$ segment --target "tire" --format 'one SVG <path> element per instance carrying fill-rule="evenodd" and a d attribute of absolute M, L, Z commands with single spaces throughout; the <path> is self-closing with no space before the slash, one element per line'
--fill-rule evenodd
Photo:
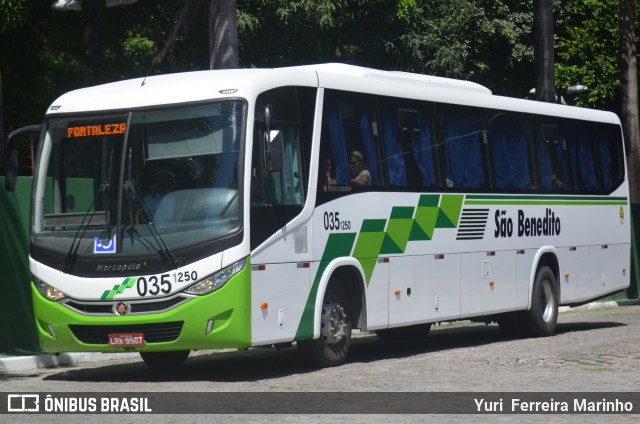
<path fill-rule="evenodd" d="M 428 336 L 431 326 L 431 322 L 426 324 L 420 324 L 402 327 L 379 330 L 374 331 L 381 340 L 388 341 L 399 341 L 422 342 Z"/>
<path fill-rule="evenodd" d="M 559 301 L 558 290 L 555 274 L 548 266 L 543 266 L 538 271 L 534 283 L 531 302 L 531 309 L 522 313 L 522 326 L 528 336 L 537 337 L 545 337 L 553 335 L 555 332 L 557 322 Z"/>
<path fill-rule="evenodd" d="M 179 351 L 151 352 L 140 352 L 140 355 L 145 363 L 151 368 L 160 369 L 174 368 L 178 367 L 184 363 L 189 355 L 190 351 L 188 350 L 181 350 Z"/>
<path fill-rule="evenodd" d="M 298 348 L 307 363 L 312 367 L 321 368 L 337 366 L 344 363 L 350 348 L 352 326 L 350 305 L 347 293 L 337 278 L 332 277 L 324 297 L 321 318 L 321 327 L 319 339 L 297 341 Z"/>

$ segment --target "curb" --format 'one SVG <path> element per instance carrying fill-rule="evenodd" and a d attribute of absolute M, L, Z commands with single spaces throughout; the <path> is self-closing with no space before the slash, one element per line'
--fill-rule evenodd
<path fill-rule="evenodd" d="M 130 353 L 90 353 L 63 353 L 56 355 L 43 354 L 24 356 L 0 357 L 0 375 L 27 371 L 31 370 L 52 368 L 90 362 L 98 362 L 114 360 L 128 359 L 138 357 L 138 353 L 134 352 Z M 585 310 L 598 309 L 622 306 L 640 305 L 640 299 L 599 302 L 594 302 L 576 307 L 568 307 L 564 306 L 559 308 L 560 314 L 569 310 Z"/>
<path fill-rule="evenodd" d="M 8 373 L 13 373 L 39 369 L 53 368 L 89 362 L 98 362 L 111 360 L 126 359 L 138 356 L 138 353 L 62 353 L 57 355 L 41 354 L 26 356 L 16 356 L 0 358 L 0 375 Z"/>

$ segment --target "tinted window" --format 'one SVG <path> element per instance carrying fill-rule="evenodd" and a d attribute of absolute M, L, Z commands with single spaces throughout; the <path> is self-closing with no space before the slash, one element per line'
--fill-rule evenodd
<path fill-rule="evenodd" d="M 534 180 L 532 172 L 529 142 L 530 127 L 531 119 L 527 116 L 519 114 L 499 111 L 489 111 L 487 124 L 489 140 L 491 146 L 496 187 L 505 190 L 529 190 L 535 188 Z"/>
<path fill-rule="evenodd" d="M 594 143 L 595 125 L 589 123 L 577 121 L 567 121 L 567 143 L 569 152 L 571 167 L 571 178 L 574 191 L 596 192 L 601 189 L 598 179 Z"/>
<path fill-rule="evenodd" d="M 488 187 L 486 149 L 487 143 L 484 122 L 484 111 L 468 107 L 438 105 L 438 111 L 440 134 L 440 142 L 444 152 L 444 168 L 447 188 L 467 188 L 476 189 Z"/>
<path fill-rule="evenodd" d="M 379 135 L 377 119 L 375 97 L 354 94 L 346 95 L 328 90 L 324 104 L 320 160 L 321 161 L 319 183 L 326 190 L 342 193 L 352 191 L 343 189 L 335 190 L 326 186 L 349 186 L 356 185 L 353 180 L 364 173 L 368 175 L 368 181 L 365 185 L 371 187 L 378 187 L 384 184 L 381 164 L 382 160 L 379 150 Z"/>
<path fill-rule="evenodd" d="M 536 138 L 536 150 L 538 162 L 538 169 L 541 180 L 542 188 L 549 191 L 564 191 L 570 189 L 565 143 L 562 136 L 561 127 L 557 121 L 537 119 L 535 128 Z"/>
<path fill-rule="evenodd" d="M 436 166 L 437 158 L 434 140 L 434 118 L 433 105 L 426 102 L 421 103 L 402 100 L 386 99 L 381 102 L 381 122 L 385 151 L 385 158 L 390 187 L 429 188 L 439 185 Z"/>
<path fill-rule="evenodd" d="M 621 182 L 624 176 L 624 164 L 620 131 L 619 127 L 612 125 L 599 124 L 597 134 L 597 143 L 599 152 L 603 178 L 603 189 L 606 191 L 611 191 Z"/>

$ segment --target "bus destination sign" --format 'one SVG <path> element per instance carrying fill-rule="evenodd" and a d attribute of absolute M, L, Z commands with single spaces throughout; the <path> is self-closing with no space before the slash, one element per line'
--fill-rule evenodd
<path fill-rule="evenodd" d="M 123 134 L 126 132 L 126 123 L 122 122 L 123 123 L 111 123 L 91 125 L 71 126 L 67 128 L 67 137 L 72 138 L 78 138 L 96 136 L 114 135 Z"/>

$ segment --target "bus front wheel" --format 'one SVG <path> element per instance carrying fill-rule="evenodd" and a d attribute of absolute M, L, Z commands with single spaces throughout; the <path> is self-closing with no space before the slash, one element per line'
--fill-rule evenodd
<path fill-rule="evenodd" d="M 184 363 L 189 355 L 190 351 L 188 350 L 182 350 L 178 351 L 152 352 L 140 352 L 141 357 L 146 364 L 152 368 L 162 369 L 178 367 Z"/>
<path fill-rule="evenodd" d="M 544 337 L 554 335 L 557 322 L 559 299 L 555 273 L 547 266 L 543 266 L 537 272 L 534 284 L 531 303 L 531 309 L 523 312 L 522 319 L 522 325 L 527 335 L 535 337 Z"/>
<path fill-rule="evenodd" d="M 329 367 L 341 365 L 345 360 L 350 347 L 352 324 L 350 314 L 349 298 L 346 291 L 341 285 L 340 281 L 334 277 L 329 284 L 324 297 L 321 318 L 320 338 L 312 340 L 303 340 L 298 342 L 298 349 L 310 365 L 316 367 Z"/>

